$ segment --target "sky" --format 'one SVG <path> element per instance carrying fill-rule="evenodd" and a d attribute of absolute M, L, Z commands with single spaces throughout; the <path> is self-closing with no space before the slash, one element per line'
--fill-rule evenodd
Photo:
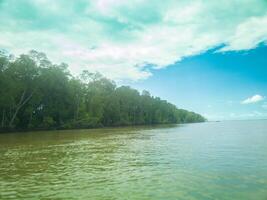
<path fill-rule="evenodd" d="M 77 76 L 84 68 L 93 72 L 97 71 L 120 84 L 127 84 L 139 90 L 148 89 L 152 94 L 167 100 L 181 108 L 188 109 L 200 113 L 210 120 L 253 119 L 267 119 L 267 0 L 223 0 L 219 1 L 201 0 L 77 0 L 0 0 L 0 48 L 16 55 L 26 53 L 32 49 L 46 53 L 51 60 L 57 63 L 64 62 L 69 64 L 70 71 Z"/>

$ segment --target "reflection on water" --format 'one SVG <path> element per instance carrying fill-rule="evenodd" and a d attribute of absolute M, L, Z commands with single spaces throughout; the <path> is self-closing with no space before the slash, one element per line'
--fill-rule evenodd
<path fill-rule="evenodd" d="M 91 199 L 95 200 L 130 199 L 166 199 L 170 200 L 183 199 L 200 200 L 217 199 L 252 199 L 267 200 L 267 121 L 261 121 L 245 121 L 193 124 L 174 126 L 107 129 L 21 133 L 4 134 L 0 136 L 0 199 Z"/>

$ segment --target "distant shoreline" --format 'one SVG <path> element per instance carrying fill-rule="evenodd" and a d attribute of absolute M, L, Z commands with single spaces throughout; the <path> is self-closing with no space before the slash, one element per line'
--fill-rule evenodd
<path fill-rule="evenodd" d="M 128 128 L 132 128 L 151 127 L 159 127 L 168 126 L 168 127 L 180 125 L 193 124 L 209 122 L 210 121 L 207 121 L 203 122 L 199 122 L 181 123 L 174 124 L 174 123 L 156 124 L 146 124 L 132 125 L 128 125 L 110 126 L 95 127 L 89 128 L 59 128 L 41 129 L 14 129 L 10 130 L 4 129 L 6 130 L 0 130 L 0 134 L 18 133 L 22 133 L 34 132 L 53 131 L 60 131 L 69 130 L 67 131 L 74 130 L 88 130 L 101 129 L 105 129 Z"/>
<path fill-rule="evenodd" d="M 208 120 L 205 122 L 217 122 L 232 121 L 254 121 L 263 120 L 267 120 L 267 118 L 265 119 L 233 119 L 219 120 Z"/>

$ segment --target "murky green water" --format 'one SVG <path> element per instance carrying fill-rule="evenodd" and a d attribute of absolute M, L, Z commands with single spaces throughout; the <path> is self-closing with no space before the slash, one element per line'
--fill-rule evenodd
<path fill-rule="evenodd" d="M 0 135 L 0 199 L 62 199 L 123 200 L 127 199 L 178 200 L 210 200 L 219 199 L 246 200 L 267 200 L 267 121 L 239 121 L 233 122 L 207 123 L 165 127 L 128 128 L 114 129 L 46 132 L 7 134 Z"/>

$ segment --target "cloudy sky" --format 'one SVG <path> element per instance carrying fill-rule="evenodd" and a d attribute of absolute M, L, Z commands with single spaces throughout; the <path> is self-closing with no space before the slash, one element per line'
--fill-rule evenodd
<path fill-rule="evenodd" d="M 168 100 L 180 107 L 196 111 L 204 115 L 209 119 L 246 119 L 267 118 L 267 4 L 267 0 L 223 0 L 219 1 L 201 0 L 76 0 L 0 0 L 0 48 L 16 55 L 27 52 L 32 49 L 45 52 L 52 61 L 69 63 L 72 74 L 78 74 L 84 69 L 101 72 L 106 76 L 115 80 L 120 84 L 128 84 L 140 90 L 145 89 L 150 90 L 152 94 Z"/>

